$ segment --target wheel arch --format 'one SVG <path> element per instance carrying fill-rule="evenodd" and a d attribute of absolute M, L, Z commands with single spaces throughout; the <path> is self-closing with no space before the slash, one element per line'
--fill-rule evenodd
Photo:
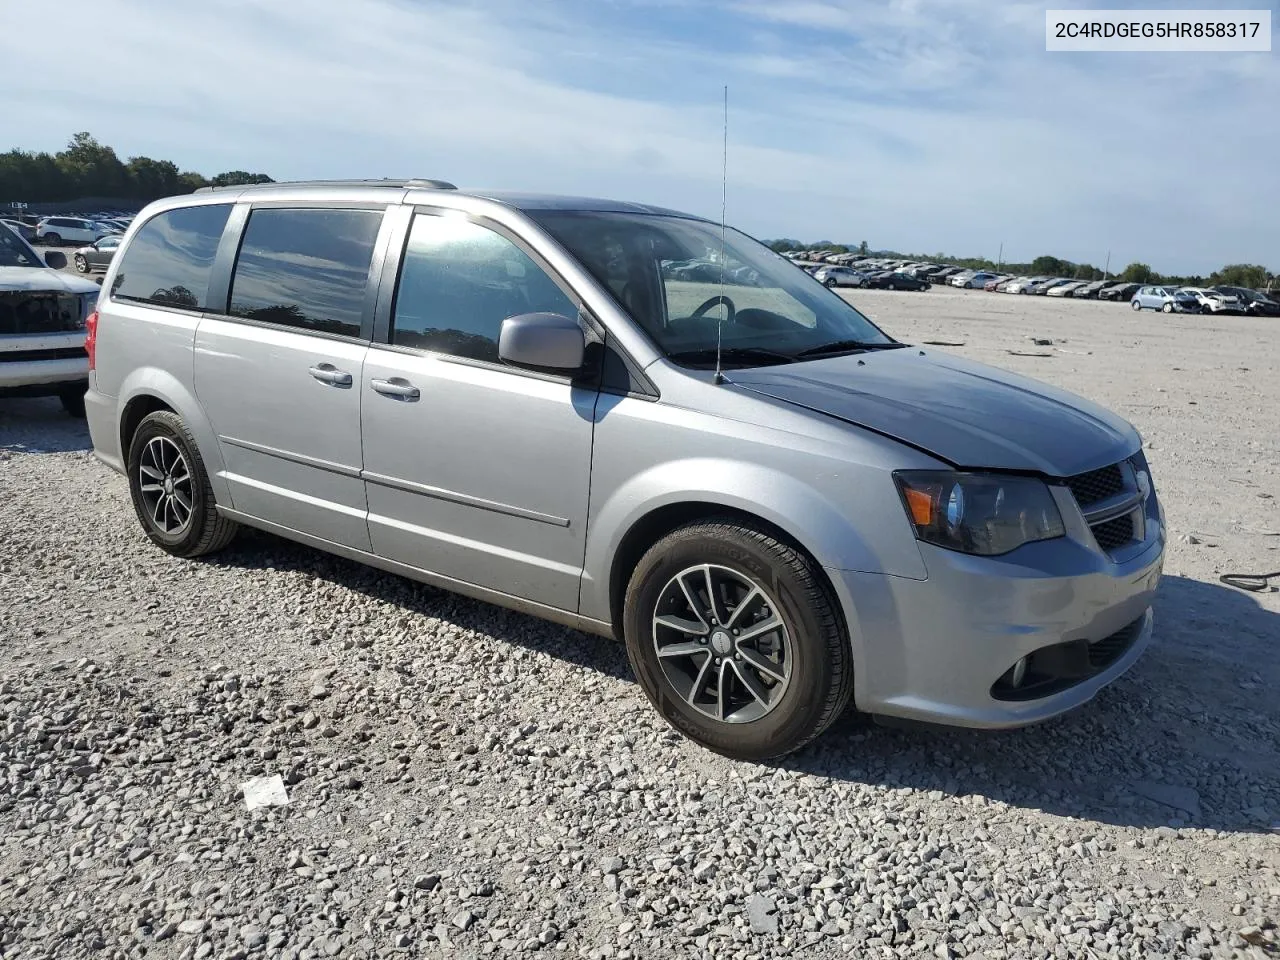
<path fill-rule="evenodd" d="M 121 459 L 127 467 L 132 440 L 138 426 L 147 415 L 158 410 L 168 410 L 180 417 L 194 440 L 209 476 L 209 480 L 217 502 L 232 506 L 229 488 L 223 475 L 224 467 L 217 436 L 201 405 L 190 389 L 171 373 L 154 367 L 142 367 L 131 372 L 121 384 L 119 428 Z"/>
<path fill-rule="evenodd" d="M 611 559 L 608 580 L 609 620 L 618 639 L 622 639 L 622 613 L 630 575 L 642 557 L 651 547 L 676 529 L 696 523 L 714 520 L 725 520 L 761 531 L 788 545 L 806 557 L 813 565 L 815 573 L 840 617 L 841 623 L 847 634 L 850 627 L 838 593 L 826 569 L 812 551 L 789 531 L 757 513 L 740 507 L 703 499 L 691 499 L 672 502 L 655 508 L 636 519 L 621 537 Z"/>

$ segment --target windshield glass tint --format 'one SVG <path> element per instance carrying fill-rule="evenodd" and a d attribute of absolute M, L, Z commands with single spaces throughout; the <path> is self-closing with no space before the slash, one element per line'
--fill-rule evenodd
<path fill-rule="evenodd" d="M 782 257 L 736 230 L 725 231 L 723 257 L 720 226 L 706 222 L 675 217 L 640 214 L 548 211 L 531 214 L 580 261 L 668 356 L 716 350 L 718 329 L 724 350 L 766 350 L 787 357 L 836 341 L 856 341 L 874 344 L 891 343 L 891 339 L 839 296 Z M 738 358 L 725 365 L 752 365 L 755 361 Z M 701 358 L 689 365 L 708 366 Z"/>
<path fill-rule="evenodd" d="M 36 256 L 33 250 L 10 229 L 6 226 L 0 225 L 0 266 L 27 267 L 40 267 L 45 265 Z"/>

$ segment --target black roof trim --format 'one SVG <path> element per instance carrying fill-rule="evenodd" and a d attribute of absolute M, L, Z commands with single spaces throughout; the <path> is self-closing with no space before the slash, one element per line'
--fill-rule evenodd
<path fill-rule="evenodd" d="M 383 178 L 381 179 L 349 179 L 271 182 L 259 184 L 241 184 L 222 186 L 207 186 L 198 188 L 195 192 L 211 192 L 225 190 L 244 190 L 267 189 L 277 187 L 373 187 L 456 190 L 456 186 L 448 181 L 420 178 Z"/>

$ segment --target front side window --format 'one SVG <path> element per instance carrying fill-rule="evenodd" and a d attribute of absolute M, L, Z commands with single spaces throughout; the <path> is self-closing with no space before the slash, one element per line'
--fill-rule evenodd
<path fill-rule="evenodd" d="M 368 278 L 375 242 L 383 217 L 382 210 L 261 208 L 253 210 L 246 226 L 232 280 L 228 313 L 239 317 L 312 331 L 360 337 Z"/>
<path fill-rule="evenodd" d="M 209 280 L 222 234 L 231 210 L 229 203 L 178 208 L 158 214 L 141 227 L 124 251 L 111 288 L 113 298 L 191 309 L 207 309 Z"/>
<path fill-rule="evenodd" d="M 420 214 L 414 217 L 407 244 L 393 310 L 391 342 L 397 345 L 498 363 L 498 341 L 502 321 L 512 316 L 545 311 L 575 318 L 579 307 L 534 260 L 509 239 L 484 226 L 459 217 Z"/>
<path fill-rule="evenodd" d="M 703 368 L 714 366 L 718 338 L 725 366 L 751 366 L 805 359 L 842 343 L 850 349 L 896 347 L 896 343 L 838 295 L 760 243 L 735 230 L 726 230 L 722 244 L 720 225 L 687 218 L 650 214 L 549 211 L 530 214 L 578 259 L 670 359 L 682 365 Z"/>

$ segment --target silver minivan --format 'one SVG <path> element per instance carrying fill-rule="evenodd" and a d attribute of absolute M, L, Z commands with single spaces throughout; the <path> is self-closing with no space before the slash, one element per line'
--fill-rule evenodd
<path fill-rule="evenodd" d="M 265 185 L 207 190 L 154 203 L 135 219 L 108 271 L 86 342 L 92 368 L 86 405 L 96 456 L 126 476 L 141 528 L 161 549 L 189 558 L 226 546 L 241 523 L 470 596 L 624 641 L 639 684 L 665 719 L 697 742 L 729 756 L 759 760 L 792 751 L 819 734 L 850 703 L 873 715 L 996 729 L 1040 721 L 1082 704 L 1133 664 L 1149 641 L 1166 531 L 1138 434 L 1126 421 L 1072 394 L 997 369 L 897 341 L 836 294 L 748 236 L 696 217 L 636 203 L 457 190 L 445 182 L 412 180 Z M 718 265 L 722 277 L 667 268 L 693 261 Z"/>

